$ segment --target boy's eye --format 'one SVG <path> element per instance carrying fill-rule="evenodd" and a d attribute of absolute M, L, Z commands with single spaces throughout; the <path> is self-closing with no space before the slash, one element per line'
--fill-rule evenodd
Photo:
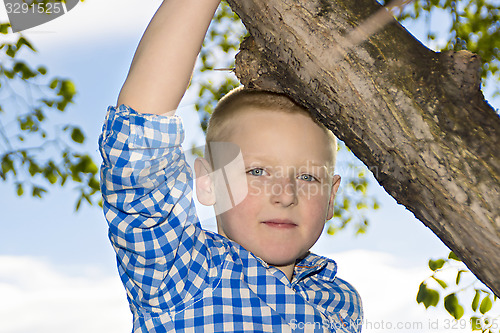
<path fill-rule="evenodd" d="M 261 168 L 256 168 L 252 169 L 246 172 L 249 174 L 253 176 L 263 176 L 265 174 L 265 170 Z"/>
<path fill-rule="evenodd" d="M 299 179 L 302 180 L 310 182 L 317 180 L 314 176 L 308 174 L 304 174 L 299 176 Z"/>

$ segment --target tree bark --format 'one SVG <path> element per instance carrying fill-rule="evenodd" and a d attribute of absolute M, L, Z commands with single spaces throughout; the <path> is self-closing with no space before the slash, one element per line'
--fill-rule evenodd
<path fill-rule="evenodd" d="M 240 17 L 251 35 L 240 47 L 236 60 L 236 74 L 244 86 L 286 93 L 307 108 L 342 140 L 374 173 L 375 177 L 388 193 L 411 211 L 445 243 L 496 295 L 500 297 L 500 119 L 480 91 L 479 58 L 467 51 L 436 53 L 428 49 L 406 31 L 375 0 L 229 0 L 230 5 Z"/>

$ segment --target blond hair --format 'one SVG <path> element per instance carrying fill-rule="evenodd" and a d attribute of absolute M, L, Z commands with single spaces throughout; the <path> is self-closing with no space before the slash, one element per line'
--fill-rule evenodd
<path fill-rule="evenodd" d="M 228 141 L 231 133 L 231 128 L 227 128 L 231 119 L 242 111 L 250 107 L 255 109 L 268 110 L 272 112 L 277 111 L 294 114 L 295 113 L 306 115 L 318 125 L 326 134 L 330 143 L 332 152 L 332 167 L 335 167 L 337 147 L 337 140 L 333 133 L 311 115 L 309 111 L 295 102 L 284 94 L 261 90 L 247 89 L 241 86 L 232 90 L 219 101 L 212 114 L 209 121 L 206 134 L 206 142 L 221 142 Z"/>

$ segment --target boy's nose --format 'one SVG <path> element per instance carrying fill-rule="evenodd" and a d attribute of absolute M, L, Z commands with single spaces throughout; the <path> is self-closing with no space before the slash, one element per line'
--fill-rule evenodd
<path fill-rule="evenodd" d="M 297 191 L 297 187 L 295 179 L 289 179 L 285 177 L 281 177 L 276 179 L 275 179 L 270 189 L 271 193 L 271 200 L 273 204 L 279 204 L 285 207 L 287 207 L 298 203 Z"/>

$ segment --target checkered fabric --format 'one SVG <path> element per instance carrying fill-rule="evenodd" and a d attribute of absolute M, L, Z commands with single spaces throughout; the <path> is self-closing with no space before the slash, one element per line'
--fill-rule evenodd
<path fill-rule="evenodd" d="M 103 162 L 101 170 L 101 189 L 104 200 L 103 209 L 109 225 L 109 237 L 116 252 L 119 273 L 126 290 L 134 320 L 132 332 L 293 332 L 297 331 L 326 332 L 361 332 L 362 310 L 360 297 L 352 286 L 336 276 L 336 263 L 330 259 L 311 254 L 296 265 L 291 283 L 281 271 L 268 265 L 262 260 L 227 238 L 202 229 L 197 216 L 192 196 L 192 172 L 185 160 L 181 145 L 184 135 L 181 121 L 178 116 L 166 117 L 139 113 L 123 105 L 118 108 L 109 108 L 99 141 Z"/>

